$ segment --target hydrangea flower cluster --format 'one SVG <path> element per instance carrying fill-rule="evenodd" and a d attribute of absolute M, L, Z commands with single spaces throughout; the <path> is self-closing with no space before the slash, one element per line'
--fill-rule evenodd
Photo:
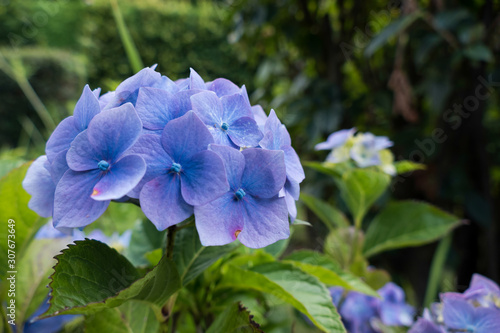
<path fill-rule="evenodd" d="M 387 326 L 412 326 L 415 312 L 414 308 L 405 302 L 405 294 L 402 288 L 391 282 L 390 282 L 377 291 L 382 298 L 378 298 L 352 291 L 346 293 L 344 289 L 340 287 L 334 287 L 329 289 L 333 300 L 342 318 L 342 320 L 347 330 L 352 333 L 372 333 L 381 332 L 380 328 L 380 324 Z"/>
<path fill-rule="evenodd" d="M 358 167 L 363 168 L 373 166 L 378 166 L 385 172 L 390 175 L 396 175 L 396 170 L 393 164 L 394 158 L 392 154 L 387 148 L 391 147 L 393 144 L 386 136 L 376 136 L 371 133 L 356 133 L 356 128 L 351 128 L 338 131 L 330 134 L 326 141 L 320 143 L 315 146 L 315 150 L 331 150 L 327 157 L 326 162 L 335 163 L 342 163 L 352 160 Z"/>
<path fill-rule="evenodd" d="M 441 302 L 433 304 L 430 309 L 425 309 L 422 317 L 418 319 L 414 326 L 410 329 L 409 333 L 435 333 L 458 332 L 485 333 L 500 332 L 500 288 L 495 282 L 479 274 L 474 274 L 468 289 L 462 293 L 445 293 L 441 294 Z"/>
<path fill-rule="evenodd" d="M 299 158 L 294 150 L 287 130 L 273 111 L 267 116 L 259 105 L 251 106 L 245 87 L 239 87 L 227 79 L 220 78 L 206 83 L 192 68 L 189 78 L 173 81 L 157 72 L 151 66 L 122 82 L 115 91 L 101 95 L 100 89 L 92 90 L 86 85 L 74 109 L 74 114 L 61 122 L 49 138 L 44 155 L 35 160 L 28 170 L 23 186 L 32 197 L 28 206 L 43 217 L 52 217 L 55 228 L 81 228 L 93 222 L 103 214 L 111 201 L 138 201 L 145 214 L 160 231 L 181 222 L 194 214 L 197 228 L 203 245 L 223 245 L 238 239 L 247 247 L 262 247 L 289 236 L 289 216 L 293 223 L 297 213 L 295 203 L 299 196 L 299 185 L 305 177 Z"/>

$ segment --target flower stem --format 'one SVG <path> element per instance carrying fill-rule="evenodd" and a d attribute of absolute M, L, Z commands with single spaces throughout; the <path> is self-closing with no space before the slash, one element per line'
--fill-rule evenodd
<path fill-rule="evenodd" d="M 177 226 L 176 225 L 172 225 L 167 229 L 166 238 L 166 246 L 165 255 L 168 259 L 172 259 L 173 258 L 173 254 L 175 239 L 175 234 L 177 230 Z"/>

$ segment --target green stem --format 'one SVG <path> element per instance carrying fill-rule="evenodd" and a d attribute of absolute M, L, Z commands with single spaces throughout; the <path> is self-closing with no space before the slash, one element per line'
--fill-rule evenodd
<path fill-rule="evenodd" d="M 425 294 L 424 303 L 424 307 L 429 307 L 437 295 L 439 284 L 441 280 L 443 268 L 451 245 L 452 238 L 451 234 L 447 234 L 440 242 L 437 248 L 432 261 L 431 268 L 429 275 L 427 289 Z"/>
<path fill-rule="evenodd" d="M 175 234 L 177 230 L 177 226 L 176 225 L 172 225 L 167 229 L 166 240 L 166 247 L 165 256 L 170 259 L 174 258 L 173 257 L 173 253 L 175 240 Z"/>

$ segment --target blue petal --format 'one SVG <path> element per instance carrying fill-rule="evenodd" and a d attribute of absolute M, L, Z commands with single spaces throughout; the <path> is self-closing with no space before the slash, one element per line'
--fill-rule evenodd
<path fill-rule="evenodd" d="M 295 220 L 297 216 L 296 199 L 294 199 L 294 198 L 290 192 L 285 190 L 285 194 L 284 196 L 287 207 L 291 222 L 293 223 Z M 287 184 L 290 184 L 287 179 L 287 181 L 285 185 L 285 189 Z"/>
<path fill-rule="evenodd" d="M 179 88 L 177 84 L 169 78 L 166 76 L 162 76 L 160 81 L 156 83 L 153 87 L 161 89 L 166 91 L 172 94 L 177 93 L 179 90 Z"/>
<path fill-rule="evenodd" d="M 202 245 L 207 246 L 215 246 L 224 245 L 233 242 L 236 238 L 236 232 L 243 230 L 244 221 L 243 217 L 244 209 L 242 201 L 235 201 L 233 192 L 229 192 L 207 204 L 202 206 L 195 206 L 194 211 L 195 215 L 196 227 L 198 231 Z"/>
<path fill-rule="evenodd" d="M 240 93 L 240 88 L 235 84 L 229 80 L 223 78 L 219 78 L 210 83 L 210 84 L 208 89 L 214 92 L 215 92 L 218 97 Z"/>
<path fill-rule="evenodd" d="M 266 149 L 273 150 L 280 150 L 282 146 L 281 135 L 281 129 L 282 125 L 275 113 L 272 109 L 265 123 L 264 130 L 264 136 L 261 142 L 260 141 L 260 146 Z"/>
<path fill-rule="evenodd" d="M 245 168 L 242 179 L 242 187 L 246 191 L 254 196 L 264 198 L 270 198 L 275 196 L 284 187 L 286 176 L 283 151 L 274 151 L 254 148 L 250 148 L 241 151 L 245 158 Z"/>
<path fill-rule="evenodd" d="M 194 112 L 190 111 L 183 116 L 173 120 L 166 125 L 162 135 L 161 141 L 165 150 L 175 162 L 182 164 L 184 161 L 188 161 L 190 157 L 199 152 L 207 149 L 209 144 L 214 142 L 212 136 L 207 128 Z"/>
<path fill-rule="evenodd" d="M 221 158 L 224 164 L 228 182 L 231 189 L 236 190 L 241 187 L 241 182 L 243 173 L 245 166 L 245 158 L 242 153 L 238 150 L 230 147 L 219 145 L 211 144 L 208 148 L 218 154 Z"/>
<path fill-rule="evenodd" d="M 100 111 L 100 107 L 99 102 L 96 96 L 90 89 L 87 84 L 84 89 L 80 98 L 76 104 L 74 111 L 75 125 L 80 131 L 86 130 L 90 122 Z"/>
<path fill-rule="evenodd" d="M 91 198 L 94 186 L 97 184 L 100 178 L 100 171 L 96 170 L 84 172 L 76 172 L 69 169 L 61 179 L 56 187 L 53 219 L 54 227 L 83 227 L 91 223 L 101 216 L 108 206 L 110 201 L 97 201 Z"/>
<path fill-rule="evenodd" d="M 346 129 L 335 132 L 329 135 L 329 136 L 325 142 L 320 143 L 315 146 L 315 150 L 329 150 L 340 146 L 344 144 L 347 140 L 350 137 L 356 132 L 356 128 L 352 128 L 350 129 Z"/>
<path fill-rule="evenodd" d="M 138 198 L 141 190 L 144 184 L 161 175 L 166 173 L 168 169 L 168 166 L 171 166 L 173 161 L 168 155 L 161 144 L 161 137 L 157 135 L 146 134 L 141 136 L 133 147 L 127 151 L 127 154 L 131 154 L 140 155 L 145 160 L 147 167 L 146 173 L 139 183 L 128 195 L 133 198 Z"/>
<path fill-rule="evenodd" d="M 50 164 L 50 168 L 48 168 L 50 172 L 54 184 L 57 184 L 64 174 L 69 168 L 69 167 L 66 160 L 66 152 L 60 152 L 54 159 Z"/>
<path fill-rule="evenodd" d="M 222 104 L 223 110 L 223 115 L 222 119 L 229 124 L 233 123 L 237 120 L 242 117 L 247 117 L 253 120 L 253 114 L 250 106 L 242 95 L 241 93 L 232 95 L 226 96 L 221 97 L 220 100 Z"/>
<path fill-rule="evenodd" d="M 189 88 L 190 89 L 201 89 L 205 90 L 206 89 L 206 85 L 204 81 L 198 73 L 192 68 L 190 68 Z"/>
<path fill-rule="evenodd" d="M 223 161 L 215 152 L 206 150 L 193 155 L 189 161 L 182 164 L 181 185 L 181 189 L 184 200 L 191 205 L 203 205 L 219 197 L 229 191 L 229 185 L 227 179 Z"/>
<path fill-rule="evenodd" d="M 287 206 L 284 198 L 277 197 L 266 199 L 258 198 L 247 195 L 242 199 L 243 200 L 246 214 L 243 214 L 244 220 L 244 227 L 238 237 L 241 243 L 250 248 L 261 248 L 271 244 L 279 240 L 285 239 L 289 237 L 289 227 Z"/>
<path fill-rule="evenodd" d="M 256 105 L 251 107 L 252 112 L 255 120 L 261 131 L 264 131 L 264 127 L 267 120 L 267 116 L 263 109 L 260 105 Z"/>
<path fill-rule="evenodd" d="M 154 88 L 141 88 L 137 99 L 136 108 L 137 113 L 142 121 L 144 127 L 151 130 L 162 130 L 169 121 L 175 118 L 179 106 L 176 98 L 171 94 L 166 91 Z"/>
<path fill-rule="evenodd" d="M 50 174 L 49 169 L 50 167 L 48 163 L 47 157 L 44 155 L 37 158 L 30 166 L 22 183 L 23 187 L 31 196 L 28 207 L 42 217 L 48 217 L 52 216 L 54 200 L 55 185 Z"/>
<path fill-rule="evenodd" d="M 100 155 L 107 161 L 114 161 L 135 143 L 142 131 L 142 123 L 133 106 L 127 103 L 117 108 L 104 111 L 94 117 L 89 126 L 87 132 L 89 142 Z"/>
<path fill-rule="evenodd" d="M 140 199 L 141 207 L 144 213 L 159 230 L 164 230 L 170 226 L 181 222 L 193 214 L 193 207 L 187 204 L 182 197 L 180 185 L 180 177 L 178 174 L 170 173 L 158 177 L 145 184 L 140 193 Z"/>
<path fill-rule="evenodd" d="M 458 297 L 450 296 L 443 298 L 443 314 L 444 322 L 449 328 L 456 329 L 466 329 L 468 326 L 473 324 L 473 319 L 474 307 L 469 303 L 465 300 Z"/>
<path fill-rule="evenodd" d="M 212 136 L 215 143 L 219 145 L 222 145 L 237 149 L 239 149 L 239 147 L 233 143 L 229 136 L 228 135 L 227 131 L 225 131 L 220 128 L 215 127 L 211 126 L 207 126 L 208 129 Z"/>
<path fill-rule="evenodd" d="M 474 333 L 485 333 L 500 332 L 500 309 L 496 308 L 475 308 L 475 329 Z"/>
<path fill-rule="evenodd" d="M 210 91 L 206 91 L 191 96 L 191 102 L 193 111 L 195 111 L 202 121 L 208 126 L 214 126 L 218 127 L 222 124 L 223 114 L 223 109 L 222 104 L 220 100 L 215 93 Z"/>
<path fill-rule="evenodd" d="M 192 89 L 193 90 L 188 90 L 180 91 L 174 95 L 174 97 L 177 101 L 178 109 L 175 111 L 174 118 L 177 118 L 182 116 L 187 112 L 193 109 L 191 101 L 191 96 L 192 96 L 201 92 L 202 92 L 202 90 Z"/>
<path fill-rule="evenodd" d="M 287 178 L 298 183 L 302 182 L 305 178 L 305 174 L 299 158 L 297 154 L 294 149 L 290 146 L 283 147 L 285 162 Z"/>
<path fill-rule="evenodd" d="M 66 155 L 66 159 L 69 167 L 70 168 L 75 171 L 85 171 L 97 169 L 99 161 L 107 158 L 107 156 L 103 155 L 100 151 L 96 151 L 89 141 L 88 135 L 88 131 L 86 129 L 76 137 L 72 143 L 71 146 Z"/>
<path fill-rule="evenodd" d="M 423 318 L 419 318 L 416 323 L 416 324 L 412 326 L 408 333 L 446 333 L 446 331 L 441 327 L 433 323 L 433 322 Z"/>
<path fill-rule="evenodd" d="M 228 135 L 233 142 L 238 146 L 243 147 L 255 147 L 259 145 L 259 141 L 262 139 L 263 135 L 259 129 L 256 122 L 251 118 L 247 117 L 243 117 L 238 119 L 234 122 L 229 125 L 229 129 L 227 131 Z"/>
<path fill-rule="evenodd" d="M 394 283 L 392 282 L 387 282 L 383 287 L 378 290 L 379 295 L 383 298 L 384 301 L 394 303 L 404 303 L 405 299 L 405 295 L 403 289 Z"/>
<path fill-rule="evenodd" d="M 70 147 L 71 143 L 74 139 L 80 132 L 77 128 L 75 124 L 75 118 L 71 116 L 65 119 L 59 124 L 51 135 L 47 142 L 45 151 L 48 159 L 50 162 L 61 152 L 66 152 Z"/>
<path fill-rule="evenodd" d="M 92 198 L 99 201 L 106 200 L 118 199 L 122 197 L 132 190 L 139 182 L 146 172 L 146 164 L 143 158 L 137 155 L 129 155 L 124 157 L 110 167 L 110 168 L 102 177 L 93 189 Z"/>

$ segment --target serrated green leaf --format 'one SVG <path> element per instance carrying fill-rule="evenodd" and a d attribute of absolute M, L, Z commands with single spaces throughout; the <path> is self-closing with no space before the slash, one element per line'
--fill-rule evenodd
<path fill-rule="evenodd" d="M 90 314 L 104 309 L 113 308 L 122 304 L 129 300 L 138 300 L 150 303 L 157 314 L 161 315 L 161 308 L 172 294 L 176 292 L 181 286 L 179 277 L 174 262 L 164 256 L 155 268 L 140 279 L 138 272 L 129 261 L 115 250 L 100 242 L 88 239 L 84 241 L 77 241 L 56 258 L 59 263 L 54 267 L 55 272 L 51 277 L 51 296 L 49 309 L 40 317 L 44 318 L 60 314 Z"/>
<path fill-rule="evenodd" d="M 424 170 L 426 169 L 426 165 L 420 163 L 416 163 L 408 160 L 401 160 L 403 161 L 398 161 L 394 163 L 394 165 L 396 169 L 397 174 L 403 174 L 409 172 L 411 172 L 417 170 Z"/>
<path fill-rule="evenodd" d="M 15 246 L 16 260 L 19 261 L 22 257 L 26 248 L 36 232 L 44 224 L 45 219 L 41 218 L 33 211 L 28 208 L 28 203 L 30 199 L 30 195 L 22 188 L 22 182 L 31 163 L 27 163 L 13 170 L 0 179 L 0 222 L 3 226 L 0 229 L 0 279 L 4 280 L 7 270 L 7 258 L 8 250 L 7 246 L 8 236 L 8 231 L 7 224 L 10 219 L 15 220 Z"/>
<path fill-rule="evenodd" d="M 320 253 L 309 250 L 300 250 L 295 252 L 284 258 L 284 262 L 290 263 L 304 271 L 318 278 L 320 281 L 328 286 L 339 286 L 349 290 L 357 291 L 371 296 L 378 297 L 378 293 L 367 285 L 367 284 L 357 277 L 348 272 L 342 270 L 340 266 L 334 261 L 328 257 Z"/>
<path fill-rule="evenodd" d="M 234 243 L 223 246 L 216 246 L 204 247 L 200 242 L 198 233 L 195 227 L 188 227 L 177 231 L 175 237 L 174 249 L 173 254 L 173 259 L 177 266 L 183 286 L 187 284 L 194 279 L 221 257 L 231 251 L 236 246 Z"/>
<path fill-rule="evenodd" d="M 251 315 L 249 311 L 239 303 L 234 303 L 228 307 L 218 316 L 210 327 L 207 331 L 207 333 L 218 333 L 222 332 L 227 333 L 241 332 L 242 333 L 264 333 L 260 328 L 259 329 L 260 325 L 254 322 Z"/>
<path fill-rule="evenodd" d="M 128 325 L 133 333 L 143 333 L 158 332 L 160 324 L 156 316 L 154 311 L 149 304 L 143 302 L 137 301 L 129 301 L 119 307 L 119 309 L 125 321 Z"/>
<path fill-rule="evenodd" d="M 417 20 L 422 17 L 422 13 L 420 11 L 416 11 L 408 15 L 403 16 L 395 20 L 387 26 L 371 40 L 369 44 L 366 48 L 364 54 L 367 58 L 368 57 L 372 56 L 375 52 L 389 41 L 393 37 L 399 34 L 405 30 Z"/>
<path fill-rule="evenodd" d="M 146 254 L 156 250 L 164 248 L 165 231 L 158 231 L 154 225 L 148 220 L 144 220 L 136 223 L 135 227 L 133 229 L 129 245 L 125 252 L 126 257 L 136 266 L 146 266 L 150 264 L 149 260 L 145 256 Z"/>
<path fill-rule="evenodd" d="M 308 208 L 312 210 L 329 229 L 333 229 L 337 227 L 345 227 L 349 226 L 349 222 L 346 217 L 341 211 L 327 203 L 319 199 L 305 193 L 301 193 L 300 199 Z"/>
<path fill-rule="evenodd" d="M 288 263 L 272 262 L 256 266 L 249 270 L 245 270 L 232 265 L 225 266 L 226 271 L 221 281 L 218 285 L 218 288 L 229 288 L 254 290 L 272 295 L 291 305 L 303 313 L 319 328 L 325 332 L 346 332 L 339 315 L 333 305 L 328 289 L 316 278 L 306 273 L 300 269 Z"/>
<path fill-rule="evenodd" d="M 54 239 L 36 239 L 31 242 L 27 249 L 24 257 L 18 262 L 17 269 L 18 273 L 16 277 L 17 292 L 16 297 L 17 301 L 16 305 L 17 307 L 16 318 L 19 326 L 39 308 L 46 298 L 48 294 L 47 286 L 50 282 L 49 277 L 52 268 L 56 263 L 54 256 L 60 252 L 67 244 L 72 242 L 71 237 L 65 237 Z"/>
<path fill-rule="evenodd" d="M 341 179 L 337 181 L 341 196 L 347 205 L 353 216 L 356 223 L 360 224 L 366 213 L 371 206 L 385 191 L 389 185 L 391 180 L 390 176 L 380 171 L 368 169 L 354 169 L 344 173 Z"/>
<path fill-rule="evenodd" d="M 127 324 L 122 317 L 121 312 L 115 308 L 110 309 L 105 309 L 99 312 L 87 316 L 84 323 L 85 333 L 103 332 L 110 333 L 135 333 Z"/>
<path fill-rule="evenodd" d="M 444 236 L 459 224 L 458 218 L 439 209 L 427 203 L 410 201 L 402 201 L 389 204 L 384 210 L 379 213 L 371 223 L 365 235 L 364 251 L 364 255 L 368 257 L 384 251 L 403 247 L 418 246 L 437 240 Z"/>

